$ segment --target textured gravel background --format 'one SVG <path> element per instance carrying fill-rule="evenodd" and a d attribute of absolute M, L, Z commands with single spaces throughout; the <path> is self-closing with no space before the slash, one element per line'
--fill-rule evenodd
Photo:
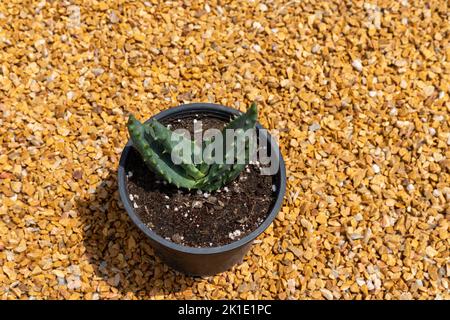
<path fill-rule="evenodd" d="M 3 1 L 0 8 L 0 299 L 198 298 L 361 299 L 449 299 L 449 207 L 450 193 L 449 10 L 447 1 L 207 1 L 92 1 Z M 286 201 L 277 221 L 259 238 L 243 264 L 226 273 L 206 278 L 190 278 L 176 273 L 160 262 L 141 233 L 134 227 L 121 206 L 117 190 L 116 173 L 120 153 L 127 139 L 126 116 L 131 110 L 142 120 L 164 109 L 189 101 L 210 101 L 243 109 L 254 99 L 261 105 L 261 122 L 271 129 L 282 128 L 280 143 L 287 165 L 289 177 Z"/>

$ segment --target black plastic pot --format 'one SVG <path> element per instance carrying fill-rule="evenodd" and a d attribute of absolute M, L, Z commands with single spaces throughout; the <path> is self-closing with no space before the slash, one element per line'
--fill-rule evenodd
<path fill-rule="evenodd" d="M 279 157 L 279 170 L 275 177 L 274 182 L 277 194 L 275 202 L 270 213 L 264 222 L 255 230 L 243 238 L 227 245 L 216 247 L 200 248 L 188 247 L 177 244 L 167 240 L 157 234 L 145 225 L 140 219 L 134 210 L 126 187 L 126 176 L 125 169 L 129 152 L 132 147 L 132 142 L 129 140 L 122 153 L 119 165 L 118 174 L 118 181 L 120 196 L 126 210 L 132 220 L 148 237 L 157 254 L 161 257 L 163 261 L 173 268 L 181 272 L 191 275 L 213 275 L 227 270 L 237 263 L 242 261 L 244 256 L 249 250 L 254 239 L 260 235 L 264 230 L 268 228 L 278 213 L 282 203 L 286 188 L 286 182 L 285 165 L 276 143 L 272 137 L 264 131 L 259 131 L 259 134 L 267 135 L 268 145 L 272 152 L 278 151 Z M 160 120 L 167 118 L 181 118 L 189 116 L 193 114 L 206 114 L 219 119 L 229 120 L 231 115 L 240 115 L 240 111 L 225 106 L 207 103 L 194 103 L 184 105 L 166 110 L 154 116 L 155 119 Z M 262 130 L 262 126 L 258 123 L 257 128 Z"/>

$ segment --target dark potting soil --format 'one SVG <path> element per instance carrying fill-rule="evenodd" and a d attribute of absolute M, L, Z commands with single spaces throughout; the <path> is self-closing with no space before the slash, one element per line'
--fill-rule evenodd
<path fill-rule="evenodd" d="M 151 229 L 164 238 L 179 244 L 191 247 L 214 247 L 228 244 L 242 238 L 257 228 L 267 217 L 275 201 L 275 195 L 272 176 L 261 175 L 258 165 L 248 165 L 237 179 L 215 192 L 207 193 L 196 190 L 190 191 L 168 184 L 147 168 L 137 151 L 132 149 L 125 167 L 127 178 L 127 189 L 134 209 L 142 221 Z M 204 131 L 210 128 L 222 129 L 225 124 L 222 120 L 201 115 L 194 115 L 182 119 L 166 120 L 162 122 L 166 125 L 170 124 L 172 130 L 184 128 L 190 131 L 193 138 L 193 127 L 194 119 L 201 120 Z"/>

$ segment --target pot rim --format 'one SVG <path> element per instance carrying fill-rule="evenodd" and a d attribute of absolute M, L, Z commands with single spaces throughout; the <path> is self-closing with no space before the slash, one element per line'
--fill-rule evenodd
<path fill-rule="evenodd" d="M 120 198 L 130 218 L 138 227 L 143 232 L 151 239 L 173 250 L 186 253 L 203 255 L 219 253 L 229 251 L 241 247 L 254 240 L 268 228 L 278 213 L 281 207 L 286 189 L 286 177 L 285 164 L 281 152 L 276 142 L 266 130 L 272 152 L 278 149 L 279 159 L 279 168 L 278 173 L 274 176 L 279 176 L 276 183 L 277 193 L 275 202 L 270 212 L 264 221 L 254 230 L 241 239 L 225 245 L 220 246 L 200 248 L 194 247 L 190 247 L 177 244 L 162 237 L 142 222 L 133 208 L 130 202 L 126 186 L 126 179 L 125 166 L 132 143 L 130 138 L 122 152 L 119 164 L 118 175 L 118 182 Z M 164 110 L 157 114 L 149 118 L 146 122 L 153 118 L 160 120 L 167 117 L 187 113 L 213 113 L 237 115 L 243 114 L 239 110 L 221 105 L 210 103 L 188 103 Z M 263 129 L 263 127 L 259 122 L 255 125 L 257 129 Z"/>

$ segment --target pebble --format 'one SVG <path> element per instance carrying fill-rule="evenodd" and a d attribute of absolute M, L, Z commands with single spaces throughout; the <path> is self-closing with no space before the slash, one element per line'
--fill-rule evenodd
<path fill-rule="evenodd" d="M 321 127 L 320 124 L 316 123 L 318 122 L 313 122 L 309 127 L 309 131 L 314 132 L 318 131 Z"/>
<path fill-rule="evenodd" d="M 184 238 L 184 237 L 177 233 L 176 232 L 173 236 L 172 234 L 171 240 L 175 243 L 179 244 L 182 243 L 182 242 Z"/>
<path fill-rule="evenodd" d="M 361 72 L 363 70 L 363 66 L 361 60 L 357 59 L 356 59 L 352 61 L 352 65 L 357 71 Z"/>
<path fill-rule="evenodd" d="M 192 208 L 202 208 L 203 206 L 203 202 L 199 201 L 193 201 L 192 206 Z"/>
<path fill-rule="evenodd" d="M 266 12 L 268 9 L 267 5 L 263 3 L 260 3 L 259 6 L 259 10 L 263 12 Z"/>
<path fill-rule="evenodd" d="M 380 168 L 377 164 L 373 164 L 372 166 L 372 170 L 373 170 L 375 174 L 377 174 L 381 172 Z"/>
<path fill-rule="evenodd" d="M 319 52 L 320 50 L 320 45 L 316 44 L 312 47 L 311 52 L 315 54 Z"/>
<path fill-rule="evenodd" d="M 424 94 L 428 97 L 429 96 L 430 96 L 434 93 L 435 89 L 435 87 L 431 85 L 427 86 L 426 85 L 423 89 Z"/>
<path fill-rule="evenodd" d="M 325 299 L 329 300 L 333 300 L 334 299 L 333 295 L 330 290 L 322 288 L 321 290 L 320 288 L 320 291 Z"/>
<path fill-rule="evenodd" d="M 405 89 L 406 89 L 408 85 L 406 81 L 403 79 L 402 79 L 400 83 L 400 88 Z"/>
<path fill-rule="evenodd" d="M 434 197 L 438 197 L 442 194 L 441 193 L 438 189 L 434 189 L 432 194 L 433 194 Z"/>

